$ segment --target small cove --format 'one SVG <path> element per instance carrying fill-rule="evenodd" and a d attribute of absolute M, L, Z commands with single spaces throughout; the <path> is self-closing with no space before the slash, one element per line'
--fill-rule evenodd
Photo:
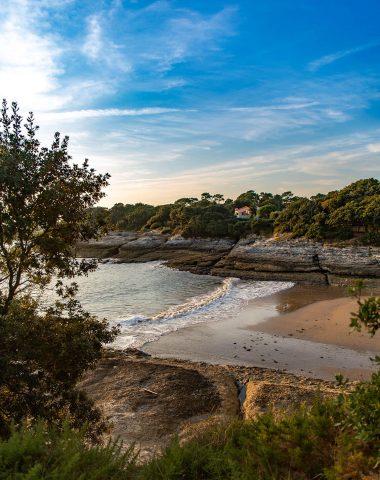
<path fill-rule="evenodd" d="M 217 321 L 235 316 L 253 299 L 277 293 L 294 285 L 290 282 L 246 281 L 235 278 L 221 278 L 213 276 L 195 274 L 168 268 L 161 262 L 133 263 L 110 263 L 100 263 L 98 269 L 87 277 L 80 277 L 76 279 L 79 289 L 78 298 L 85 309 L 101 318 L 105 318 L 113 325 L 120 325 L 120 334 L 113 345 L 119 348 L 133 347 L 138 348 L 148 342 L 155 341 L 163 335 L 198 323 Z M 53 300 L 53 295 L 49 294 L 49 301 Z"/>

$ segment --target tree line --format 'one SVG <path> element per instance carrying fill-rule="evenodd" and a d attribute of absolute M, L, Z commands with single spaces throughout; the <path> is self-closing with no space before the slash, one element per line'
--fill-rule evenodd
<path fill-rule="evenodd" d="M 157 230 L 163 233 L 180 234 L 186 237 L 196 236 L 203 237 L 229 237 L 237 239 L 251 233 L 268 235 L 281 234 L 291 238 L 304 237 L 316 240 L 345 240 L 357 237 L 364 243 L 373 244 L 380 244 L 380 183 L 378 179 L 370 178 L 357 181 L 341 189 L 324 194 L 320 193 L 309 198 L 296 196 L 290 191 L 279 194 L 249 190 L 241 194 L 235 199 L 226 198 L 221 194 L 203 193 L 200 198 L 192 197 L 181 198 L 170 204 L 155 206 L 142 203 L 130 204 L 117 203 L 112 208 L 94 207 L 89 212 L 90 223 L 101 225 L 109 230 L 129 230 L 136 231 Z M 253 215 L 248 219 L 242 220 L 235 218 L 234 209 L 249 206 Z"/>

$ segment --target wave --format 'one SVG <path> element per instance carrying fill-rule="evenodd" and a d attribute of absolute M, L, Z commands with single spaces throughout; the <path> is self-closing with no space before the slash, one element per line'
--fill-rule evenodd
<path fill-rule="evenodd" d="M 237 313 L 252 299 L 273 294 L 293 286 L 292 282 L 267 282 L 245 281 L 232 277 L 224 279 L 218 287 L 210 293 L 190 298 L 186 303 L 172 307 L 151 317 L 140 315 L 135 315 L 122 319 L 115 319 L 115 323 L 119 324 L 121 328 L 121 333 L 114 344 L 119 347 L 140 347 L 146 343 L 156 340 L 163 335 L 194 324 L 217 320 Z"/>
<path fill-rule="evenodd" d="M 192 314 L 211 305 L 219 300 L 230 292 L 232 288 L 233 282 L 239 280 L 231 277 L 224 279 L 220 287 L 217 288 L 213 291 L 211 293 L 191 298 L 187 303 L 172 307 L 151 317 L 146 317 L 139 315 L 134 315 L 120 321 L 119 324 L 125 326 L 129 325 L 130 326 L 142 323 L 143 322 L 162 321 L 162 320 L 166 321 L 176 319 L 176 318 Z"/>

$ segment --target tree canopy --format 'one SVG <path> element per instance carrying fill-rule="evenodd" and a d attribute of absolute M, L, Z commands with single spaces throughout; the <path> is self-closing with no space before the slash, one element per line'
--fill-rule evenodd
<path fill-rule="evenodd" d="M 376 244 L 380 242 L 380 184 L 379 180 L 371 178 L 357 181 L 340 190 L 331 192 L 326 195 L 320 194 L 309 199 L 303 198 L 289 204 L 277 217 L 275 226 L 278 232 L 289 233 L 294 237 L 303 236 L 320 240 L 327 239 L 345 239 L 352 238 L 355 233 L 364 233 L 363 240 L 367 242 Z"/>

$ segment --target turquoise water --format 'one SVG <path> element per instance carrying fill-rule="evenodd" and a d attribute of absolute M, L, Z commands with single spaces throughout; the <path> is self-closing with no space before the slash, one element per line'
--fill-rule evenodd
<path fill-rule="evenodd" d="M 171 269 L 158 262 L 136 264 L 101 263 L 98 269 L 87 277 L 79 277 L 76 281 L 79 286 L 78 298 L 88 311 L 102 318 L 107 318 L 110 323 L 120 325 L 121 332 L 114 344 L 118 347 L 141 347 L 144 343 L 155 340 L 164 334 L 197 323 L 215 321 L 238 313 L 250 299 L 275 293 L 294 284 L 287 282 L 266 282 L 244 281 L 234 278 L 223 278 L 189 273 Z"/>

